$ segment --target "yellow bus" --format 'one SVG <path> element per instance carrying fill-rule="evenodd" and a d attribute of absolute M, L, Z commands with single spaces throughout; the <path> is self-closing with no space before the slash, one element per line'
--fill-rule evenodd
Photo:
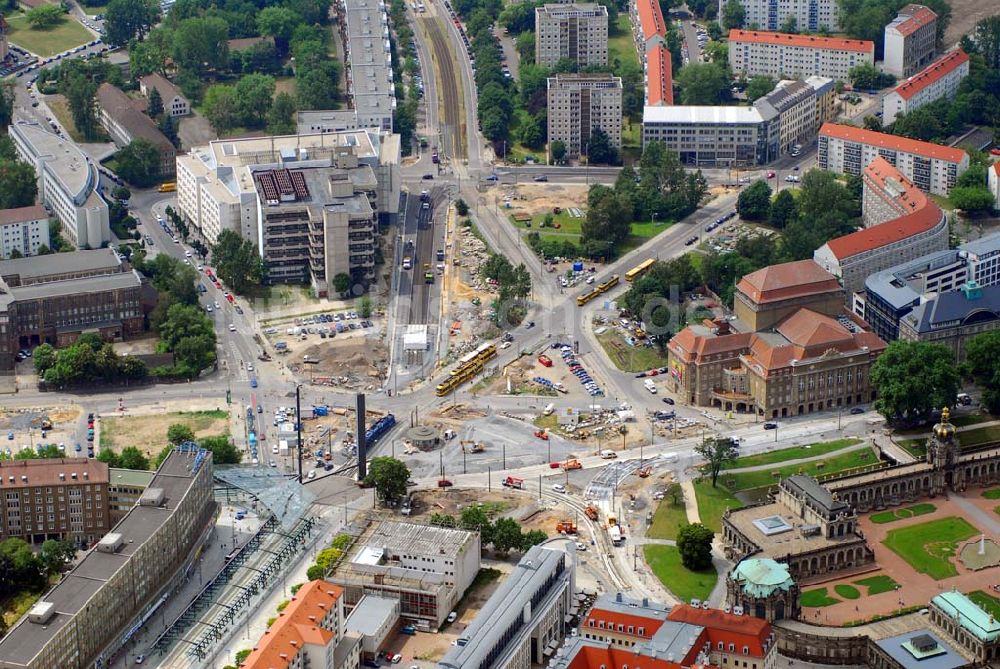
<path fill-rule="evenodd" d="M 626 272 L 625 277 L 626 281 L 632 282 L 650 269 L 656 260 L 651 258 L 643 262 Z"/>
<path fill-rule="evenodd" d="M 172 192 L 176 191 L 176 182 L 165 182 L 159 186 L 159 192 L 163 193 L 168 192 Z"/>

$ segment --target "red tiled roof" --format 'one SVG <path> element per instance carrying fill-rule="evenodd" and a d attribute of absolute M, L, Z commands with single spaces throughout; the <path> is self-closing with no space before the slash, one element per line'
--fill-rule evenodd
<path fill-rule="evenodd" d="M 851 340 L 851 333 L 842 325 L 832 318 L 808 309 L 800 309 L 788 317 L 779 324 L 776 331 L 797 346 L 807 349 L 814 347 L 825 347 Z"/>
<path fill-rule="evenodd" d="M 623 625 L 625 630 L 631 627 L 637 631 L 627 635 L 640 639 L 650 639 L 661 626 L 666 619 L 661 611 L 659 618 L 652 615 L 643 615 L 642 609 L 637 609 L 634 614 L 608 610 L 595 606 L 588 614 L 581 624 L 581 629 L 610 630 L 616 629 L 619 624 Z M 604 629 L 599 626 L 600 620 L 605 623 Z M 643 628 L 643 634 L 637 633 L 639 628 Z M 591 626 L 590 621 L 594 621 L 595 625 Z M 624 631 L 616 633 L 625 635 Z"/>
<path fill-rule="evenodd" d="M 609 667 L 640 666 L 644 669 L 692 669 L 682 664 L 659 657 L 638 654 L 634 649 L 600 645 L 583 644 L 576 647 L 576 652 L 567 664 L 567 669 L 599 669 L 603 667 Z M 716 669 L 711 665 L 691 665 L 700 669 Z"/>
<path fill-rule="evenodd" d="M 335 633 L 319 626 L 318 622 L 334 607 L 344 592 L 341 587 L 322 580 L 315 580 L 303 585 L 292 598 L 287 608 L 279 614 L 278 618 L 264 633 L 254 650 L 240 665 L 241 669 L 283 669 L 291 665 L 304 644 L 327 645 L 333 638 Z"/>
<path fill-rule="evenodd" d="M 966 154 L 964 150 L 879 132 L 827 122 L 822 125 L 819 135 L 847 141 L 865 144 L 880 148 L 919 155 L 925 157 L 959 163 Z"/>
<path fill-rule="evenodd" d="M 993 165 L 993 169 L 995 173 L 999 176 L 1000 176 L 1000 162 L 994 162 Z"/>
<path fill-rule="evenodd" d="M 668 344 L 668 348 L 680 359 L 687 363 L 699 363 L 704 356 L 727 352 L 736 354 L 749 346 L 751 333 L 738 333 L 722 335 L 698 335 L 690 327 L 686 327 L 676 334 Z"/>
<path fill-rule="evenodd" d="M 738 282 L 736 289 L 754 302 L 759 304 L 826 292 L 835 292 L 840 290 L 840 284 L 834 276 L 810 259 L 768 266 L 745 276 Z"/>
<path fill-rule="evenodd" d="M 912 4 L 905 7 L 899 11 L 898 17 L 907 15 L 910 17 L 895 26 L 895 30 L 903 36 L 908 36 L 920 28 L 938 20 L 937 14 L 925 6 Z"/>
<path fill-rule="evenodd" d="M 672 60 L 670 51 L 661 44 L 657 44 L 647 55 L 647 97 L 646 104 L 650 106 L 674 105 L 672 81 Z"/>
<path fill-rule="evenodd" d="M 772 626 L 764 620 L 751 616 L 730 614 L 718 609 L 704 609 L 682 604 L 672 608 L 668 616 L 668 620 L 698 625 L 706 628 L 713 648 L 718 647 L 718 642 L 723 642 L 726 649 L 731 642 L 741 651 L 743 646 L 748 646 L 749 656 L 764 658 Z"/>
<path fill-rule="evenodd" d="M 798 47 L 848 51 L 874 54 L 874 42 L 866 40 L 857 40 L 785 33 L 731 29 L 729 36 L 729 42 L 745 42 Z"/>
<path fill-rule="evenodd" d="M 932 200 L 880 155 L 865 168 L 864 175 L 866 182 L 874 184 L 875 192 L 883 196 L 895 210 L 905 212 L 900 217 L 859 231 L 830 240 L 826 245 L 838 260 L 843 260 L 863 252 L 874 250 L 931 230 L 942 221 L 942 211 Z M 896 195 L 886 187 L 886 179 L 892 179 L 905 190 Z"/>
<path fill-rule="evenodd" d="M 0 477 L 5 488 L 27 488 L 39 486 L 59 486 L 86 483 L 107 483 L 109 479 L 108 465 L 97 460 L 86 458 L 50 458 L 46 459 L 13 460 L 0 461 Z"/>
<path fill-rule="evenodd" d="M 946 54 L 896 88 L 894 92 L 898 94 L 905 99 L 909 99 L 914 95 L 957 69 L 963 64 L 969 62 L 969 57 L 960 48 Z"/>
<path fill-rule="evenodd" d="M 643 35 L 643 39 L 647 41 L 658 35 L 665 39 L 666 33 L 664 18 L 658 0 L 636 0 L 636 7 Z"/>

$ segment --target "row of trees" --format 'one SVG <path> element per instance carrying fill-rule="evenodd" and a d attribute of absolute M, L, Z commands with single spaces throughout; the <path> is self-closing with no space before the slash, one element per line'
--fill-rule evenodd
<path fill-rule="evenodd" d="M 481 550 L 485 550 L 487 545 L 492 545 L 494 551 L 499 557 L 504 557 L 512 550 L 522 552 L 547 540 L 548 536 L 542 530 L 533 530 L 525 532 L 517 521 L 508 517 L 502 517 L 494 520 L 483 505 L 473 504 L 464 508 L 457 519 L 451 514 L 433 513 L 429 522 L 434 525 L 480 532 Z"/>
<path fill-rule="evenodd" d="M 60 387 L 89 383 L 116 382 L 144 379 L 147 375 L 148 371 L 144 362 L 134 356 L 119 356 L 114 350 L 112 345 L 103 341 L 99 335 L 92 333 L 85 333 L 71 346 L 58 350 L 48 343 L 42 344 L 35 349 L 33 359 L 36 372 L 48 385 Z"/>
<path fill-rule="evenodd" d="M 259 286 L 265 278 L 266 268 L 256 246 L 252 241 L 244 239 L 237 233 L 231 230 L 225 230 L 219 234 L 216 243 L 211 246 L 211 258 L 217 275 L 235 294 L 246 294 L 253 286 Z"/>
<path fill-rule="evenodd" d="M 416 51 L 412 29 L 407 19 L 405 0 L 390 0 L 390 19 L 393 29 L 390 39 L 397 105 L 394 115 L 394 131 L 400 134 L 402 155 L 409 155 L 413 149 L 416 126 L 416 116 L 420 96 L 415 77 L 420 71 L 415 57 Z M 405 53 L 402 70 L 411 79 L 409 88 L 404 86 L 400 70 L 400 52 Z"/>

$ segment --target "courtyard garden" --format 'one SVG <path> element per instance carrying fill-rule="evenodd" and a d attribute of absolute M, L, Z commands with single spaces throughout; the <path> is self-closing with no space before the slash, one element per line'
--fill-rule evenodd
<path fill-rule="evenodd" d="M 889 510 L 872 514 L 870 517 L 871 522 L 878 524 L 883 524 L 927 514 L 933 513 L 936 509 L 935 505 L 928 503 L 922 503 L 898 509 Z"/>
<path fill-rule="evenodd" d="M 888 575 L 877 575 L 846 583 L 842 583 L 832 586 L 832 594 L 829 587 L 821 587 L 805 591 L 801 595 L 801 603 L 802 607 L 818 608 L 833 605 L 845 600 L 855 600 L 865 596 L 870 596 L 894 590 L 900 586 Z"/>
<path fill-rule="evenodd" d="M 890 531 L 882 543 L 898 555 L 917 571 L 926 574 L 937 581 L 957 575 L 957 569 L 952 560 L 960 543 L 976 535 L 980 532 L 964 519 L 957 517 L 947 517 Z"/>

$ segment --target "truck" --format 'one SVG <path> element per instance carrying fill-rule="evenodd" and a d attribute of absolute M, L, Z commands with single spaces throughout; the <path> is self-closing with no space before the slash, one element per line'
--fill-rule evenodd
<path fill-rule="evenodd" d="M 507 476 L 502 482 L 502 486 L 506 487 L 520 489 L 524 489 L 524 481 L 523 479 L 511 476 Z"/>
<path fill-rule="evenodd" d="M 404 270 L 408 270 L 412 269 L 412 258 L 409 256 L 405 256 L 402 263 L 402 267 Z"/>
<path fill-rule="evenodd" d="M 620 546 L 624 538 L 620 527 L 615 516 L 609 514 L 607 523 L 609 538 L 614 546 Z"/>
<path fill-rule="evenodd" d="M 582 469 L 582 465 L 578 459 L 570 459 L 565 461 L 563 465 L 563 470 L 571 470 Z"/>
<path fill-rule="evenodd" d="M 577 534 L 577 527 L 575 523 L 571 520 L 559 520 L 556 525 L 556 530 L 558 534 Z"/>
<path fill-rule="evenodd" d="M 176 191 L 176 182 L 165 182 L 159 186 L 159 192 L 163 193 L 168 192 L 172 192 Z"/>
<path fill-rule="evenodd" d="M 591 504 L 588 504 L 584 511 L 588 518 L 594 521 L 598 520 L 599 513 L 596 507 Z"/>

